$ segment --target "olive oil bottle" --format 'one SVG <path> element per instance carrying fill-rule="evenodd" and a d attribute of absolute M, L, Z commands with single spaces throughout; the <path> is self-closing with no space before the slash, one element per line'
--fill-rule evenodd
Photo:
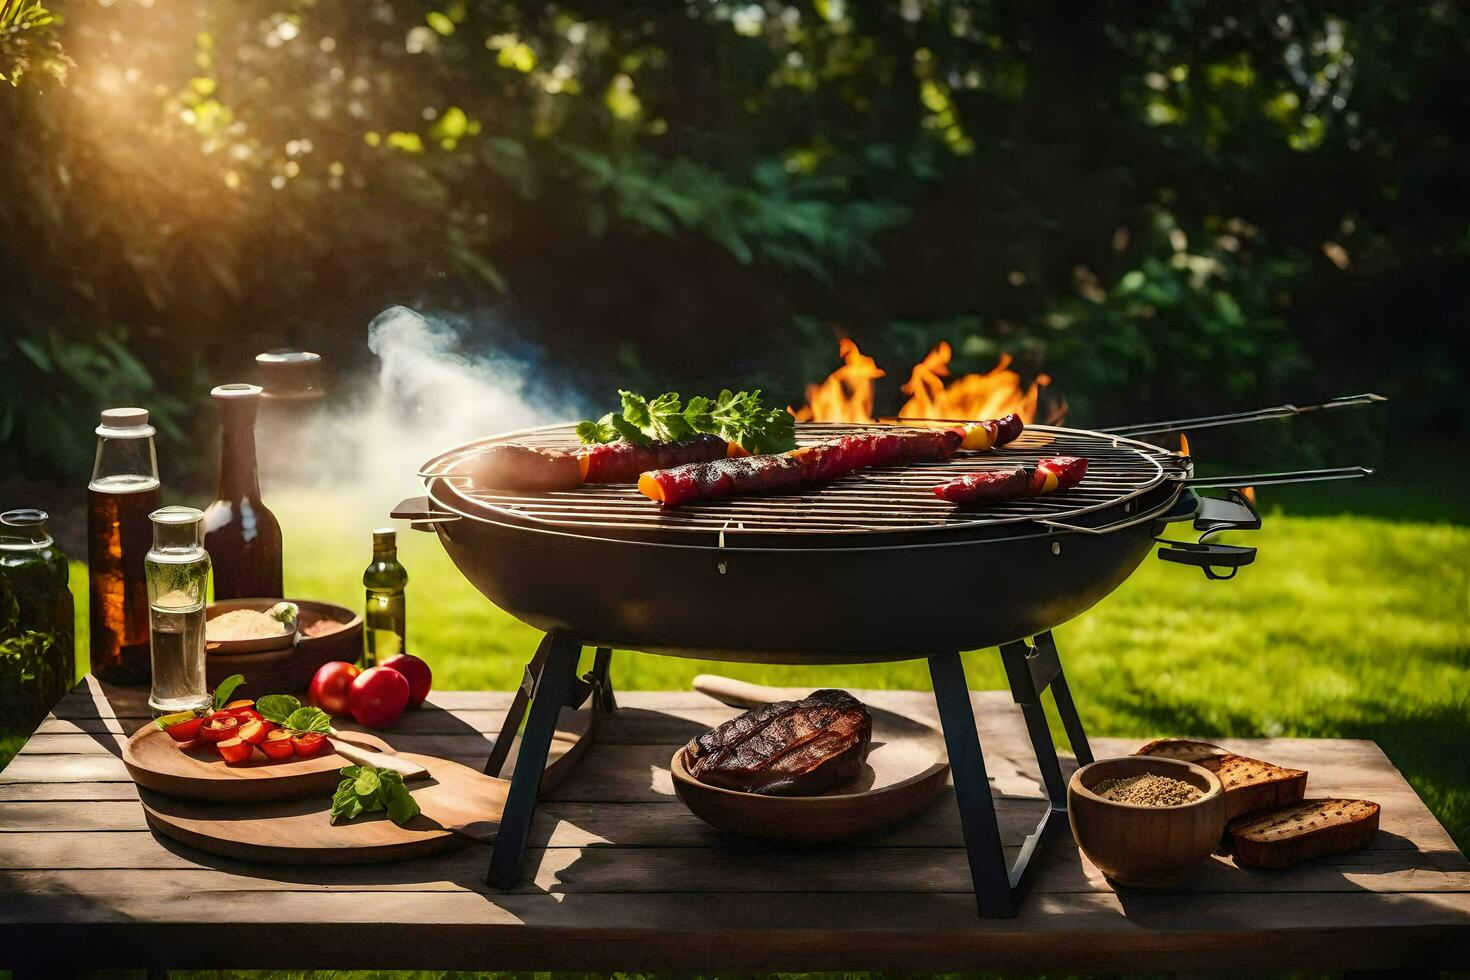
<path fill-rule="evenodd" d="M 372 667 L 395 655 L 405 652 L 406 620 L 405 589 L 408 579 L 407 571 L 397 559 L 396 532 L 391 528 L 373 530 L 373 560 L 363 574 L 366 602 L 364 620 L 364 667 Z"/>

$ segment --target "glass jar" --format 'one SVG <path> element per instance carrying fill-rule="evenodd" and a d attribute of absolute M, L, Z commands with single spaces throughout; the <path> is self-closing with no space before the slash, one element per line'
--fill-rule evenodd
<path fill-rule="evenodd" d="M 72 596 L 68 587 L 68 559 L 54 544 L 47 527 L 48 515 L 41 510 L 25 509 L 0 513 L 0 724 L 5 728 L 30 733 L 75 681 L 74 613 Z"/>
<path fill-rule="evenodd" d="M 201 542 L 202 511 L 191 507 L 167 506 L 151 513 L 154 543 L 145 560 L 150 616 L 150 642 L 152 673 L 149 707 L 160 715 L 208 707 L 212 701 L 206 683 L 205 658 L 205 602 L 211 567 L 210 559 Z"/>

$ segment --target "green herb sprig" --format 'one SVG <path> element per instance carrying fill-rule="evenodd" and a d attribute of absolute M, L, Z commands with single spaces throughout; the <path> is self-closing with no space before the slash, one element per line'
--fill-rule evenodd
<path fill-rule="evenodd" d="M 787 451 L 795 447 L 794 417 L 785 408 L 766 408 L 761 401 L 761 390 L 732 392 L 726 388 L 714 399 L 696 395 L 683 404 L 679 393 L 669 392 L 650 400 L 633 392 L 620 389 L 621 411 L 609 413 L 600 419 L 584 421 L 577 426 L 578 436 L 584 444 L 604 443 L 622 440 L 639 446 L 654 441 L 675 441 L 699 434 L 714 434 L 738 444 L 750 453 L 775 453 Z"/>
<path fill-rule="evenodd" d="M 393 770 L 379 769 L 366 765 L 355 765 L 342 768 L 339 772 L 343 778 L 333 796 L 330 824 L 353 819 L 365 812 L 386 810 L 388 818 L 402 827 L 421 811 L 403 781 L 401 774 Z"/>
<path fill-rule="evenodd" d="M 317 708 L 309 706 L 303 707 L 298 699 L 289 695 L 267 695 L 256 701 L 256 710 L 268 721 L 297 732 L 313 732 L 325 734 L 331 734 L 331 717 Z"/>

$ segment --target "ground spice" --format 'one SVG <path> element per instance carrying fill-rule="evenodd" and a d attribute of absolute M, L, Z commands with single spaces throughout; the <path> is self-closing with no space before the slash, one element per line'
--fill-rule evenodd
<path fill-rule="evenodd" d="M 1133 776 L 1104 780 L 1092 788 L 1093 792 L 1105 799 L 1117 802 L 1156 807 L 1178 806 L 1198 801 L 1204 794 L 1198 787 L 1179 779 L 1147 773 Z"/>

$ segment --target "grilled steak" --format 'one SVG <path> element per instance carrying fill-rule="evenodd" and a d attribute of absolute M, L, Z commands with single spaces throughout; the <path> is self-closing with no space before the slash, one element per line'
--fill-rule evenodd
<path fill-rule="evenodd" d="M 802 700 L 778 702 L 753 709 L 692 740 L 685 748 L 685 760 L 692 776 L 702 782 L 720 788 L 777 796 L 814 796 L 856 780 L 870 749 L 872 722 L 867 708 L 845 691 L 822 689 Z"/>

